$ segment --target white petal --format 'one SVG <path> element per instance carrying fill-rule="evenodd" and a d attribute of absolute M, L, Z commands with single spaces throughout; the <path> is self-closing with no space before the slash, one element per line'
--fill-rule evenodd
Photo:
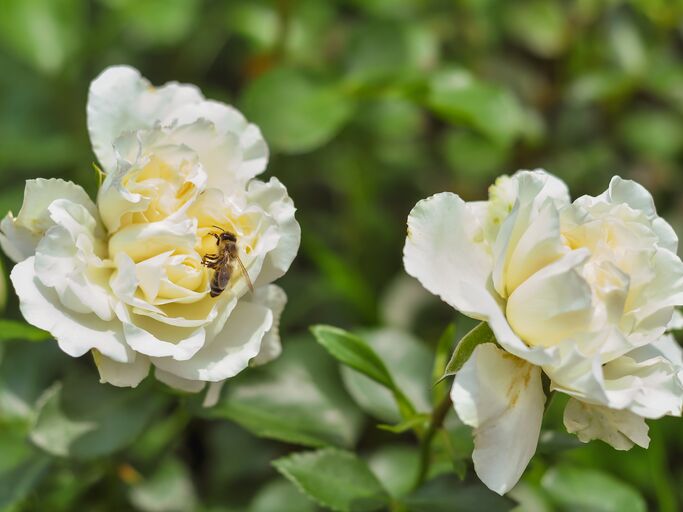
<path fill-rule="evenodd" d="M 232 312 L 222 332 L 208 345 L 195 354 L 192 358 L 186 361 L 176 361 L 170 358 L 151 358 L 155 366 L 185 379 L 217 382 L 234 376 L 247 367 L 250 360 L 258 354 L 264 334 L 271 328 L 273 317 L 271 310 L 256 304 L 240 301 Z"/>
<path fill-rule="evenodd" d="M 109 253 L 112 258 L 121 252 L 126 253 L 134 262 L 139 262 L 169 251 L 192 253 L 196 242 L 196 220 L 188 219 L 178 222 L 168 219 L 163 221 L 145 224 L 134 224 L 126 227 L 111 236 L 109 243 Z"/>
<path fill-rule="evenodd" d="M 611 180 L 607 191 L 595 198 L 591 198 L 587 196 L 579 199 L 578 202 L 594 203 L 604 201 L 614 204 L 620 204 L 625 203 L 631 208 L 642 212 L 652 222 L 652 226 L 659 239 L 659 245 L 674 253 L 677 253 L 678 242 L 678 238 L 672 227 L 663 219 L 657 215 L 655 204 L 651 194 L 643 186 L 636 182 L 631 180 L 625 180 L 618 176 L 614 176 Z"/>
<path fill-rule="evenodd" d="M 679 330 L 683 329 L 683 313 L 680 309 L 675 309 L 672 318 L 667 327 L 668 330 Z"/>
<path fill-rule="evenodd" d="M 167 325 L 145 317 L 132 315 L 128 321 L 124 321 L 123 328 L 126 341 L 131 348 L 138 352 L 153 357 L 170 357 L 179 361 L 184 361 L 194 357 L 205 344 L 207 334 L 203 328 L 183 328 Z"/>
<path fill-rule="evenodd" d="M 474 428 L 474 447 L 473 458 L 476 473 L 486 486 L 501 495 L 512 489 L 523 473 L 536 449 L 541 427 L 545 398 L 542 387 L 540 368 L 508 354 L 489 342 L 478 346 L 460 371 L 456 374 L 451 392 L 451 396 L 456 411 L 463 422 Z"/>
<path fill-rule="evenodd" d="M 641 416 L 652 419 L 657 419 L 665 415 L 680 416 L 683 405 L 683 384 L 679 378 L 680 369 L 673 366 L 672 362 L 664 357 L 656 357 L 643 361 L 639 361 L 627 356 L 623 356 L 603 366 L 605 384 L 604 384 L 608 397 L 608 405 L 618 409 L 626 408 Z"/>
<path fill-rule="evenodd" d="M 46 287 L 36 278 L 34 270 L 34 258 L 32 257 L 17 264 L 13 269 L 10 277 L 20 301 L 20 309 L 25 319 L 33 325 L 49 332 L 54 336 L 62 350 L 73 357 L 79 357 L 94 348 L 115 361 L 124 362 L 132 361 L 133 353 L 125 343 L 120 322 L 116 321 L 105 322 L 93 314 L 80 314 L 68 310 L 61 305 L 59 298 L 53 290 Z"/>
<path fill-rule="evenodd" d="M 92 354 L 100 375 L 100 382 L 114 385 L 120 387 L 135 387 L 148 375 L 149 371 L 150 363 L 148 358 L 140 354 L 135 354 L 133 361 L 127 363 L 115 361 L 103 355 L 98 350 L 93 350 Z"/>
<path fill-rule="evenodd" d="M 508 248 L 508 258 L 500 263 L 504 266 L 504 283 L 506 296 L 510 295 L 515 289 L 532 275 L 543 268 L 559 259 L 567 250 L 561 242 L 559 214 L 552 202 L 548 201 L 540 209 L 537 217 L 531 220 L 529 224 L 522 232 L 515 246 Z"/>
<path fill-rule="evenodd" d="M 88 97 L 87 110 L 88 129 L 95 154 L 106 172 L 113 172 L 116 166 L 116 159 L 113 147 L 114 142 L 123 132 L 149 128 L 166 119 L 171 111 L 183 105 L 202 102 L 203 97 L 200 91 L 192 85 L 184 85 L 172 82 L 158 88 L 154 87 L 133 68 L 126 66 L 114 66 L 104 70 L 91 84 Z"/>
<path fill-rule="evenodd" d="M 648 427 L 643 418 L 628 410 L 616 410 L 601 406 L 587 404 L 571 398 L 566 405 L 564 413 L 564 424 L 568 431 L 576 434 L 579 440 L 585 443 L 595 439 L 599 439 L 609 444 L 617 450 L 629 450 L 635 444 L 644 448 L 649 447 Z"/>
<path fill-rule="evenodd" d="M 222 381 L 218 382 L 214 382 L 210 383 L 202 405 L 207 408 L 212 407 L 218 402 L 222 389 L 224 386 L 226 381 Z"/>
<path fill-rule="evenodd" d="M 490 256 L 474 237 L 482 231 L 478 219 L 469 209 L 469 205 L 453 193 L 441 193 L 421 201 L 413 208 L 408 219 L 408 234 L 404 251 L 404 265 L 407 273 L 417 278 L 426 289 L 440 297 L 447 303 L 467 316 L 488 322 L 498 341 L 506 350 L 535 364 L 543 364 L 552 360 L 555 356 L 554 349 L 530 348 L 513 332 L 504 315 L 502 302 L 490 285 L 492 264 Z"/>
<path fill-rule="evenodd" d="M 27 180 L 24 195 L 24 201 L 21 209 L 17 217 L 17 221 L 20 225 L 38 232 L 44 231 L 52 225 L 48 208 L 56 199 L 64 199 L 84 207 L 95 219 L 97 215 L 97 210 L 93 202 L 82 188 L 74 183 L 58 179 L 39 179 Z"/>
<path fill-rule="evenodd" d="M 593 314 L 591 289 L 580 273 L 581 267 L 591 254 L 584 248 L 567 253 L 564 257 L 534 274 L 517 288 L 508 299 L 506 311 L 508 321 L 517 334 L 531 346 L 553 346 L 577 333 L 585 332 L 589 329 Z"/>
<path fill-rule="evenodd" d="M 674 336 L 670 334 L 666 334 L 655 341 L 639 348 L 628 353 L 628 356 L 639 362 L 645 361 L 660 356 L 662 356 L 672 363 L 674 367 L 683 370 L 683 350 Z"/>
<path fill-rule="evenodd" d="M 271 178 L 266 184 L 255 179 L 249 184 L 248 193 L 249 200 L 257 204 L 274 219 L 278 228 L 279 238 L 276 247 L 268 252 L 260 272 L 254 283 L 256 287 L 267 284 L 282 276 L 289 268 L 299 249 L 301 237 L 301 228 L 295 217 L 295 208 L 293 202 L 289 197 L 285 186 L 275 178 Z"/>
<path fill-rule="evenodd" d="M 0 223 L 0 246 L 7 256 L 15 262 L 19 262 L 35 254 L 35 249 L 41 239 L 42 233 L 32 231 L 16 224 L 16 219 L 10 211 Z"/>
<path fill-rule="evenodd" d="M 187 380 L 179 377 L 171 373 L 166 372 L 158 368 L 155 368 L 155 376 L 157 380 L 173 388 L 190 393 L 197 393 L 203 389 L 206 383 L 202 381 Z"/>
<path fill-rule="evenodd" d="M 41 237 L 54 223 L 49 211 L 49 206 L 55 201 L 60 199 L 69 201 L 85 208 L 93 218 L 97 218 L 97 210 L 94 204 L 85 191 L 78 185 L 59 179 L 44 179 L 26 180 L 23 204 L 16 218 L 10 213 L 5 217 L 0 225 L 0 244 L 7 255 L 12 259 L 17 262 L 32 256 Z"/>
<path fill-rule="evenodd" d="M 182 125 L 193 123 L 199 119 L 205 119 L 213 123 L 219 135 L 232 134 L 236 136 L 238 141 L 241 155 L 241 160 L 239 168 L 233 169 L 225 169 L 225 172 L 234 172 L 245 181 L 259 174 L 265 170 L 268 160 L 268 148 L 258 127 L 247 122 L 243 115 L 233 107 L 214 101 L 209 100 L 196 104 L 187 104 L 173 111 L 166 120 L 172 119 Z M 221 176 L 211 174 L 210 179 L 210 186 L 216 186 L 221 183 Z"/>
<path fill-rule="evenodd" d="M 268 308 L 272 311 L 273 317 L 272 327 L 266 333 L 263 338 L 260 351 L 257 355 L 250 363 L 255 366 L 264 364 L 273 360 L 279 356 L 282 350 L 279 331 L 280 318 L 287 301 L 287 297 L 284 291 L 279 287 L 275 285 L 270 285 L 255 290 L 251 299 L 252 302 L 262 305 Z"/>
<path fill-rule="evenodd" d="M 517 186 L 517 198 L 509 215 L 504 219 L 497 237 L 493 245 L 494 263 L 492 276 L 494 286 L 500 296 L 505 298 L 513 291 L 507 289 L 505 277 L 507 271 L 510 266 L 512 256 L 522 237 L 532 229 L 532 234 L 527 235 L 529 239 L 525 242 L 526 246 L 543 244 L 550 253 L 547 257 L 551 257 L 551 261 L 560 255 L 562 251 L 559 242 L 559 223 L 550 219 L 547 225 L 542 222 L 537 226 L 532 225 L 538 216 L 549 216 L 549 212 L 569 203 L 569 196 L 566 186 L 562 181 L 543 171 L 519 171 L 511 179 Z M 527 252 L 524 245 L 521 249 L 523 253 Z"/>

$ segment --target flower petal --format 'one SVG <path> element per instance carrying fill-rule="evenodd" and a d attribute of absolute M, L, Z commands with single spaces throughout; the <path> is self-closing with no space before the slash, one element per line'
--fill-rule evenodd
<path fill-rule="evenodd" d="M 279 238 L 276 247 L 268 252 L 254 285 L 258 287 L 269 283 L 281 277 L 289 268 L 299 249 L 301 237 L 301 228 L 295 217 L 296 209 L 283 184 L 277 178 L 272 178 L 266 183 L 256 180 L 250 182 L 248 190 L 249 200 L 259 204 L 275 221 L 279 229 Z"/>
<path fill-rule="evenodd" d="M 407 273 L 418 279 L 425 288 L 465 315 L 488 322 L 498 341 L 506 350 L 535 364 L 543 364 L 553 360 L 555 352 L 544 348 L 530 348 L 515 334 L 505 318 L 502 303 L 490 285 L 492 264 L 490 255 L 475 237 L 482 232 L 478 219 L 460 197 L 451 193 L 440 193 L 419 202 L 410 213 L 408 220 L 408 234 L 404 250 L 404 265 Z"/>
<path fill-rule="evenodd" d="M 189 393 L 198 393 L 205 387 L 206 383 L 202 381 L 190 380 L 184 379 L 173 374 L 162 370 L 158 368 L 155 368 L 155 375 L 156 379 L 172 388 Z"/>
<path fill-rule="evenodd" d="M 225 169 L 225 173 L 232 171 L 245 181 L 249 180 L 265 170 L 269 154 L 267 145 L 258 127 L 249 123 L 239 111 L 232 107 L 212 100 L 208 100 L 195 104 L 187 104 L 176 109 L 170 114 L 166 121 L 173 120 L 182 125 L 193 123 L 199 119 L 204 119 L 213 123 L 218 134 L 230 134 L 237 137 L 241 154 L 241 161 L 238 168 Z M 210 177 L 210 186 L 220 188 L 221 176 L 213 174 Z"/>
<path fill-rule="evenodd" d="M 568 253 L 560 259 L 537 272 L 519 286 L 508 299 L 506 310 L 508 321 L 517 334 L 531 346 L 553 346 L 575 334 L 588 331 L 593 315 L 592 290 L 579 271 L 590 255 L 587 249 L 579 249 Z"/>
<path fill-rule="evenodd" d="M 652 226 L 659 239 L 659 246 L 675 253 L 677 252 L 678 242 L 678 238 L 674 230 L 665 220 L 658 216 L 653 198 L 647 189 L 638 183 L 632 180 L 625 180 L 618 176 L 614 176 L 610 182 L 608 189 L 602 194 L 594 198 L 587 196 L 577 199 L 577 203 L 586 203 L 590 204 L 603 201 L 614 204 L 626 204 L 631 208 L 641 212 L 652 222 Z"/>
<path fill-rule="evenodd" d="M 540 432 L 545 400 L 541 382 L 541 369 L 509 354 L 490 343 L 477 346 L 470 358 L 456 375 L 451 392 L 451 396 L 456 411 L 463 422 L 474 428 L 474 447 L 473 458 L 476 473 L 486 486 L 500 494 L 508 492 L 518 481 L 535 452 Z"/>
<path fill-rule="evenodd" d="M 184 361 L 194 357 L 205 344 L 206 340 L 206 333 L 203 327 L 195 328 L 183 328 L 165 324 L 144 316 L 129 315 L 127 319 L 123 318 L 123 329 L 127 344 L 136 351 L 151 357 L 170 357 L 179 361 Z M 120 308 L 119 315 L 124 310 Z"/>
<path fill-rule="evenodd" d="M 35 276 L 33 256 L 14 266 L 10 277 L 20 301 L 20 309 L 25 319 L 33 325 L 49 332 L 54 336 L 62 350 L 73 357 L 78 357 L 95 348 L 104 355 L 118 362 L 129 362 L 133 360 L 134 354 L 126 345 L 120 323 L 116 321 L 104 321 L 93 314 L 82 314 L 71 311 L 62 306 L 56 293 L 42 284 Z"/>
<path fill-rule="evenodd" d="M 23 204 L 16 218 L 10 213 L 5 217 L 0 225 L 0 244 L 7 255 L 16 262 L 21 261 L 33 255 L 42 235 L 54 224 L 48 209 L 53 202 L 60 199 L 82 206 L 90 213 L 93 218 L 97 219 L 97 209 L 93 202 L 82 188 L 74 183 L 58 179 L 44 179 L 26 180 Z"/>
<path fill-rule="evenodd" d="M 564 424 L 568 432 L 576 434 L 580 441 L 586 443 L 595 439 L 599 439 L 609 444 L 617 450 L 628 450 L 635 444 L 644 448 L 649 447 L 648 427 L 643 418 L 628 410 L 616 410 L 601 406 L 588 404 L 575 399 L 571 398 L 566 405 L 564 413 Z"/>
<path fill-rule="evenodd" d="M 255 366 L 264 364 L 273 360 L 279 356 L 282 350 L 279 331 L 280 318 L 287 301 L 287 296 L 283 289 L 275 285 L 271 285 L 256 289 L 250 301 L 262 305 L 272 310 L 273 320 L 272 326 L 266 333 L 263 338 L 260 351 L 257 355 L 250 363 Z"/>
<path fill-rule="evenodd" d="M 151 358 L 155 366 L 180 377 L 190 380 L 217 382 L 234 376 L 247 367 L 250 360 L 258 354 L 264 334 L 272 327 L 273 315 L 270 309 L 257 304 L 240 301 L 232 312 L 222 332 L 218 334 L 212 342 L 203 348 L 187 361 L 177 361 L 170 358 Z"/>
<path fill-rule="evenodd" d="M 534 171 L 519 171 L 509 179 L 516 185 L 516 200 L 510 214 L 504 219 L 493 245 L 494 260 L 492 277 L 494 286 L 500 296 L 506 298 L 513 290 L 507 288 L 505 276 L 512 263 L 512 257 L 519 243 L 522 242 L 521 253 L 526 253 L 529 246 L 544 246 L 546 254 L 534 265 L 539 266 L 545 258 L 552 261 L 562 254 L 559 233 L 559 222 L 551 217 L 546 224 L 543 218 L 537 225 L 533 225 L 539 216 L 544 218 L 550 216 L 550 212 L 569 203 L 569 195 L 565 183 L 542 170 Z M 521 242 L 525 234 L 527 239 Z"/>
<path fill-rule="evenodd" d="M 124 132 L 150 128 L 167 118 L 169 113 L 183 105 L 201 102 L 204 98 L 199 90 L 194 86 L 171 82 L 155 89 L 136 69 L 126 66 L 114 66 L 106 69 L 91 83 L 87 105 L 87 124 L 94 151 L 105 172 L 113 172 L 116 167 L 116 158 L 113 146 L 114 140 Z"/>
<path fill-rule="evenodd" d="M 95 349 L 92 352 L 94 360 L 100 375 L 100 383 L 108 383 L 120 387 L 135 387 L 148 375 L 149 371 L 150 363 L 148 358 L 140 354 L 135 354 L 134 359 L 130 362 L 117 362 L 103 355 Z"/>

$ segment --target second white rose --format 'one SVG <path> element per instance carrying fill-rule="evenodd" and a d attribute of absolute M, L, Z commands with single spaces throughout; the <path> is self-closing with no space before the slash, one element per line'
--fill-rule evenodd
<path fill-rule="evenodd" d="M 683 304 L 683 264 L 677 254 L 678 239 L 670 225 L 657 215 L 651 195 L 639 184 L 615 176 L 606 192 L 596 197 L 584 196 L 571 203 L 565 183 L 544 171 L 521 171 L 511 177 L 502 177 L 491 187 L 488 201 L 467 203 L 453 193 L 438 194 L 418 203 L 409 216 L 404 261 L 407 272 L 420 280 L 423 286 L 462 313 L 488 323 L 498 343 L 479 345 L 461 371 L 456 374 L 451 394 L 458 416 L 475 430 L 474 465 L 484 484 L 502 495 L 515 485 L 536 449 L 546 397 L 542 388 L 542 371 L 550 380 L 550 389 L 570 395 L 564 418 L 566 427 L 583 441 L 601 439 L 618 449 L 649 445 L 645 419 L 681 414 L 683 394 L 681 349 L 667 333 L 676 306 Z"/>

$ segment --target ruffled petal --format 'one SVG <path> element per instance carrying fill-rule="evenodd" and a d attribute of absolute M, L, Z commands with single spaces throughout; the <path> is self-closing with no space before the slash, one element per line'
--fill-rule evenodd
<path fill-rule="evenodd" d="M 285 274 L 298 252 L 301 238 L 301 228 L 295 217 L 296 209 L 283 184 L 277 178 L 272 178 L 266 183 L 255 180 L 249 183 L 248 194 L 249 200 L 257 204 L 270 215 L 277 225 L 279 238 L 276 246 L 268 252 L 255 282 L 257 288 L 273 281 Z"/>
<path fill-rule="evenodd" d="M 225 325 L 223 331 L 208 345 L 198 352 L 190 359 L 186 361 L 177 361 L 170 358 L 152 358 L 152 362 L 156 367 L 185 379 L 217 382 L 234 376 L 246 368 L 250 360 L 258 354 L 264 334 L 272 327 L 273 315 L 270 309 L 257 304 L 240 301 L 236 306 Z"/>
<path fill-rule="evenodd" d="M 135 354 L 134 359 L 130 362 L 117 362 L 103 355 L 97 350 L 91 351 L 99 373 L 101 383 L 108 383 L 120 387 L 136 387 L 149 374 L 150 363 L 148 358 L 140 354 Z"/>
<path fill-rule="evenodd" d="M 272 327 L 266 333 L 263 338 L 260 351 L 257 355 L 250 363 L 255 366 L 261 365 L 276 359 L 280 354 L 282 349 L 279 331 L 280 318 L 287 301 L 287 296 L 283 289 L 275 285 L 270 285 L 256 290 L 250 300 L 255 303 L 262 305 L 268 308 L 272 311 L 273 319 Z"/>
<path fill-rule="evenodd" d="M 223 136 L 231 136 L 236 139 L 239 150 L 239 161 L 235 167 L 224 165 L 222 169 L 217 167 L 210 175 L 209 187 L 221 188 L 225 177 L 233 173 L 245 182 L 263 172 L 267 165 L 269 154 L 267 145 L 258 127 L 249 123 L 239 111 L 232 107 L 215 101 L 208 100 L 195 104 L 187 104 L 175 110 L 167 117 L 166 122 L 174 121 L 181 125 L 190 124 L 202 119 L 210 121 L 214 126 L 217 134 Z M 191 144 L 190 147 L 197 148 Z"/>
<path fill-rule="evenodd" d="M 417 203 L 408 217 L 408 234 L 404 250 L 404 265 L 407 273 L 418 279 L 423 286 L 457 310 L 470 317 L 488 322 L 498 341 L 506 350 L 535 364 L 543 364 L 555 359 L 555 350 L 541 347 L 531 349 L 513 331 L 504 315 L 504 305 L 490 285 L 492 265 L 491 257 L 477 237 L 482 233 L 478 218 L 469 210 L 469 205 L 453 193 L 440 193 Z"/>
<path fill-rule="evenodd" d="M 457 414 L 464 423 L 474 428 L 474 447 L 473 458 L 476 473 L 486 486 L 500 494 L 508 492 L 518 481 L 535 452 L 540 432 L 545 400 L 542 386 L 540 369 L 499 349 L 492 343 L 477 346 L 470 358 L 456 375 L 451 392 L 451 396 Z"/>
<path fill-rule="evenodd" d="M 584 403 L 572 398 L 566 404 L 564 415 L 564 424 L 568 432 L 576 434 L 580 441 L 586 443 L 595 439 L 599 439 L 609 444 L 617 450 L 628 450 L 635 444 L 644 448 L 649 446 L 648 426 L 643 418 L 628 410 L 616 410 L 601 406 Z"/>
<path fill-rule="evenodd" d="M 190 380 L 184 379 L 173 374 L 162 370 L 158 368 L 155 368 L 155 375 L 156 379 L 170 387 L 182 391 L 189 393 L 197 393 L 204 389 L 206 383 L 202 381 Z"/>
<path fill-rule="evenodd" d="M 0 224 L 0 245 L 8 256 L 15 262 L 21 261 L 35 254 L 35 250 L 42 236 L 54 223 L 49 211 L 49 206 L 56 200 L 65 200 L 85 208 L 93 218 L 97 219 L 97 209 L 93 202 L 82 188 L 74 183 L 58 179 L 40 179 L 27 180 L 25 188 L 23 204 L 16 219 L 10 211 Z"/>
<path fill-rule="evenodd" d="M 117 321 L 105 321 L 92 314 L 82 314 L 71 311 L 62 306 L 60 300 L 55 291 L 45 286 L 35 277 L 33 256 L 14 266 L 10 277 L 20 301 L 20 309 L 25 319 L 33 325 L 49 332 L 54 336 L 62 350 L 73 357 L 78 357 L 95 348 L 105 356 L 119 362 L 133 362 L 134 354 L 127 346 L 123 335 L 121 323 Z"/>
<path fill-rule="evenodd" d="M 524 277 L 541 268 L 544 263 L 549 263 L 559 258 L 564 251 L 561 242 L 557 212 L 560 207 L 569 204 L 569 194 L 566 186 L 561 180 L 541 170 L 535 171 L 519 171 L 510 178 L 516 190 L 516 200 L 509 214 L 504 219 L 493 245 L 493 261 L 492 276 L 493 284 L 500 297 L 507 298 Z M 521 274 L 508 276 L 510 270 Z"/>
<path fill-rule="evenodd" d="M 577 333 L 585 332 L 589 329 L 593 314 L 592 290 L 581 274 L 580 269 L 591 254 L 584 248 L 568 253 L 562 258 L 538 271 L 518 287 L 508 299 L 506 311 L 508 321 L 517 334 L 531 346 L 553 346 Z"/>
<path fill-rule="evenodd" d="M 150 128 L 168 118 L 170 112 L 186 104 L 196 104 L 204 100 L 200 91 L 194 86 L 170 82 L 161 87 L 153 87 L 136 69 L 126 66 L 114 66 L 106 69 L 91 83 L 87 105 L 87 123 L 93 149 L 104 170 L 109 173 L 116 169 L 116 157 L 113 146 L 115 140 L 124 132 Z"/>

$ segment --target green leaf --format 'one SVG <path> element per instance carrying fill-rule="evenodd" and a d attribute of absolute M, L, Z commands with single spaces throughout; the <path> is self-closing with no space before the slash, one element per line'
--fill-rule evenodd
<path fill-rule="evenodd" d="M 0 319 L 0 341 L 16 340 L 41 341 L 52 339 L 52 336 L 46 331 L 41 330 L 23 322 L 5 319 Z"/>
<path fill-rule="evenodd" d="M 47 456 L 39 454 L 35 454 L 10 469 L 0 472 L 0 509 L 5 510 L 5 507 L 9 507 L 20 503 L 40 481 L 46 474 L 51 461 Z"/>
<path fill-rule="evenodd" d="M 664 160 L 673 159 L 680 154 L 683 147 L 683 130 L 678 116 L 669 111 L 661 111 L 653 109 L 640 109 L 629 113 L 622 117 L 619 132 L 626 145 L 637 154 L 647 157 L 652 157 Z"/>
<path fill-rule="evenodd" d="M 329 448 L 312 452 L 297 453 L 272 462 L 276 469 L 297 486 L 302 492 L 321 505 L 340 512 L 356 512 L 376 510 L 385 507 L 390 500 L 386 491 L 364 461 L 351 452 Z"/>
<path fill-rule="evenodd" d="M 184 464 L 175 458 L 169 458 L 164 460 L 152 475 L 131 488 L 129 494 L 130 502 L 139 510 L 146 512 L 183 512 L 195 509 L 197 500 L 190 473 Z"/>
<path fill-rule="evenodd" d="M 325 144 L 334 137 L 351 115 L 353 107 L 352 101 L 337 88 L 311 79 L 296 70 L 287 68 L 277 68 L 268 72 L 252 82 L 247 86 L 242 99 L 242 105 L 245 115 L 262 129 L 266 139 L 275 149 L 287 153 L 303 153 L 311 151 Z"/>
<path fill-rule="evenodd" d="M 436 73 L 432 79 L 427 97 L 427 106 L 438 115 L 453 124 L 463 124 L 476 130 L 488 137 L 494 142 L 503 146 L 511 144 L 515 138 L 524 131 L 525 119 L 526 115 L 514 94 L 495 85 L 478 80 L 465 70 L 457 69 Z"/>
<path fill-rule="evenodd" d="M 217 405 L 203 413 L 210 417 L 231 419 L 256 435 L 292 443 L 315 447 L 329 445 L 354 446 L 362 425 L 362 415 L 345 392 L 333 360 L 309 338 L 287 341 L 282 355 L 276 360 L 262 367 L 254 368 L 231 380 Z"/>
<path fill-rule="evenodd" d="M 350 35 L 345 78 L 350 84 L 367 85 L 385 81 L 393 87 L 402 82 L 418 77 L 435 62 L 438 51 L 438 40 L 432 30 L 418 23 L 408 24 L 395 21 L 381 20 L 370 20 L 366 22 L 357 23 Z"/>
<path fill-rule="evenodd" d="M 47 472 L 49 461 L 47 456 L 40 453 L 26 441 L 24 429 L 16 425 L 4 425 L 0 422 L 0 510 L 4 510 L 8 507 L 19 504 L 38 483 Z"/>
<path fill-rule="evenodd" d="M 2 312 L 6 309 L 8 295 L 7 284 L 7 280 L 4 266 L 0 259 L 0 312 Z"/>
<path fill-rule="evenodd" d="M 49 453 L 58 456 L 86 459 L 109 454 L 122 448 L 134 441 L 138 437 L 149 422 L 162 408 L 166 402 L 166 397 L 154 392 L 150 385 L 143 385 L 135 389 L 123 389 L 97 383 L 96 378 L 91 372 L 85 375 L 69 376 L 63 384 L 59 383 L 48 389 L 41 398 L 36 419 L 30 434 L 32 442 Z"/>
<path fill-rule="evenodd" d="M 406 419 L 412 417 L 416 412 L 414 407 L 410 401 L 396 384 L 384 363 L 373 349 L 362 339 L 342 329 L 330 326 L 318 325 L 310 328 L 316 339 L 331 355 L 344 364 L 366 376 L 390 390 L 393 394 L 402 417 Z"/>
<path fill-rule="evenodd" d="M 195 0 L 102 0 L 114 10 L 114 14 L 120 16 L 120 23 L 127 27 L 132 37 L 137 41 L 153 45 L 168 45 L 177 44 L 188 35 L 197 21 L 199 10 L 199 2 Z"/>
<path fill-rule="evenodd" d="M 41 71 L 51 73 L 59 71 L 75 53 L 83 40 L 82 31 L 84 27 L 85 15 L 84 3 L 79 0 L 4 0 L 1 5 L 0 28 L 0 43 L 12 51 L 15 55 Z"/>
<path fill-rule="evenodd" d="M 417 478 L 419 467 L 420 455 L 418 450 L 415 446 L 399 445 L 384 445 L 371 455 L 368 460 L 368 464 L 371 469 L 391 495 L 395 497 L 400 497 L 408 494 L 411 490 Z"/>
<path fill-rule="evenodd" d="M 401 389 L 418 411 L 427 412 L 431 410 L 429 394 L 430 370 L 432 356 L 428 347 L 419 340 L 402 330 L 388 328 L 362 332 L 361 337 L 378 356 L 389 373 L 393 383 L 399 383 Z M 342 377 L 347 390 L 363 410 L 384 422 L 395 423 L 401 421 L 401 415 L 391 390 L 387 388 L 361 373 L 349 367 L 342 367 Z"/>
<path fill-rule="evenodd" d="M 440 142 L 440 149 L 446 161 L 450 166 L 455 176 L 469 183 L 479 184 L 483 185 L 492 182 L 500 174 L 500 170 L 505 164 L 510 152 L 510 148 L 499 144 L 475 131 L 464 129 L 454 129 L 445 133 Z"/>
<path fill-rule="evenodd" d="M 514 509 L 515 503 L 507 498 L 498 495 L 481 484 L 474 484 L 464 485 L 451 476 L 442 476 L 429 481 L 419 489 L 403 500 L 411 512 L 454 512 L 506 511 Z"/>
<path fill-rule="evenodd" d="M 543 0 L 534 0 L 520 3 L 508 3 L 502 4 L 504 13 L 503 18 L 507 31 L 518 41 L 534 53 L 542 57 L 550 58 L 555 56 L 563 50 L 568 40 L 567 25 L 568 16 L 561 7 L 559 2 Z"/>
<path fill-rule="evenodd" d="M 342 329 L 330 326 L 319 325 L 311 327 L 311 331 L 319 343 L 334 357 L 342 363 L 356 370 L 377 382 L 390 389 L 394 387 L 393 380 L 386 367 L 380 358 L 368 345 L 364 340 Z"/>
<path fill-rule="evenodd" d="M 454 351 L 442 377 L 442 379 L 456 374 L 469 359 L 477 346 L 484 343 L 496 343 L 496 338 L 492 331 L 486 322 L 481 322 L 461 339 Z"/>
<path fill-rule="evenodd" d="M 424 426 L 429 420 L 431 416 L 428 414 L 415 414 L 415 415 L 395 425 L 382 424 L 376 425 L 380 429 L 397 434 L 406 432 L 415 428 Z"/>
<path fill-rule="evenodd" d="M 566 465 L 561 465 L 549 469 L 542 478 L 541 484 L 553 501 L 564 508 L 589 512 L 643 512 L 647 510 L 646 502 L 637 491 L 625 483 L 610 475 L 597 470 Z"/>
<path fill-rule="evenodd" d="M 38 344 L 18 342 L 0 343 L 5 352 L 0 363 L 0 417 L 4 420 L 12 420 L 21 422 L 28 426 L 35 411 L 36 402 L 43 392 L 59 375 L 60 368 L 72 362 L 71 358 L 63 354 L 55 343 Z"/>
<path fill-rule="evenodd" d="M 248 509 L 248 512 L 315 512 L 315 505 L 290 482 L 282 478 L 278 478 L 265 485 L 258 493 Z"/>

